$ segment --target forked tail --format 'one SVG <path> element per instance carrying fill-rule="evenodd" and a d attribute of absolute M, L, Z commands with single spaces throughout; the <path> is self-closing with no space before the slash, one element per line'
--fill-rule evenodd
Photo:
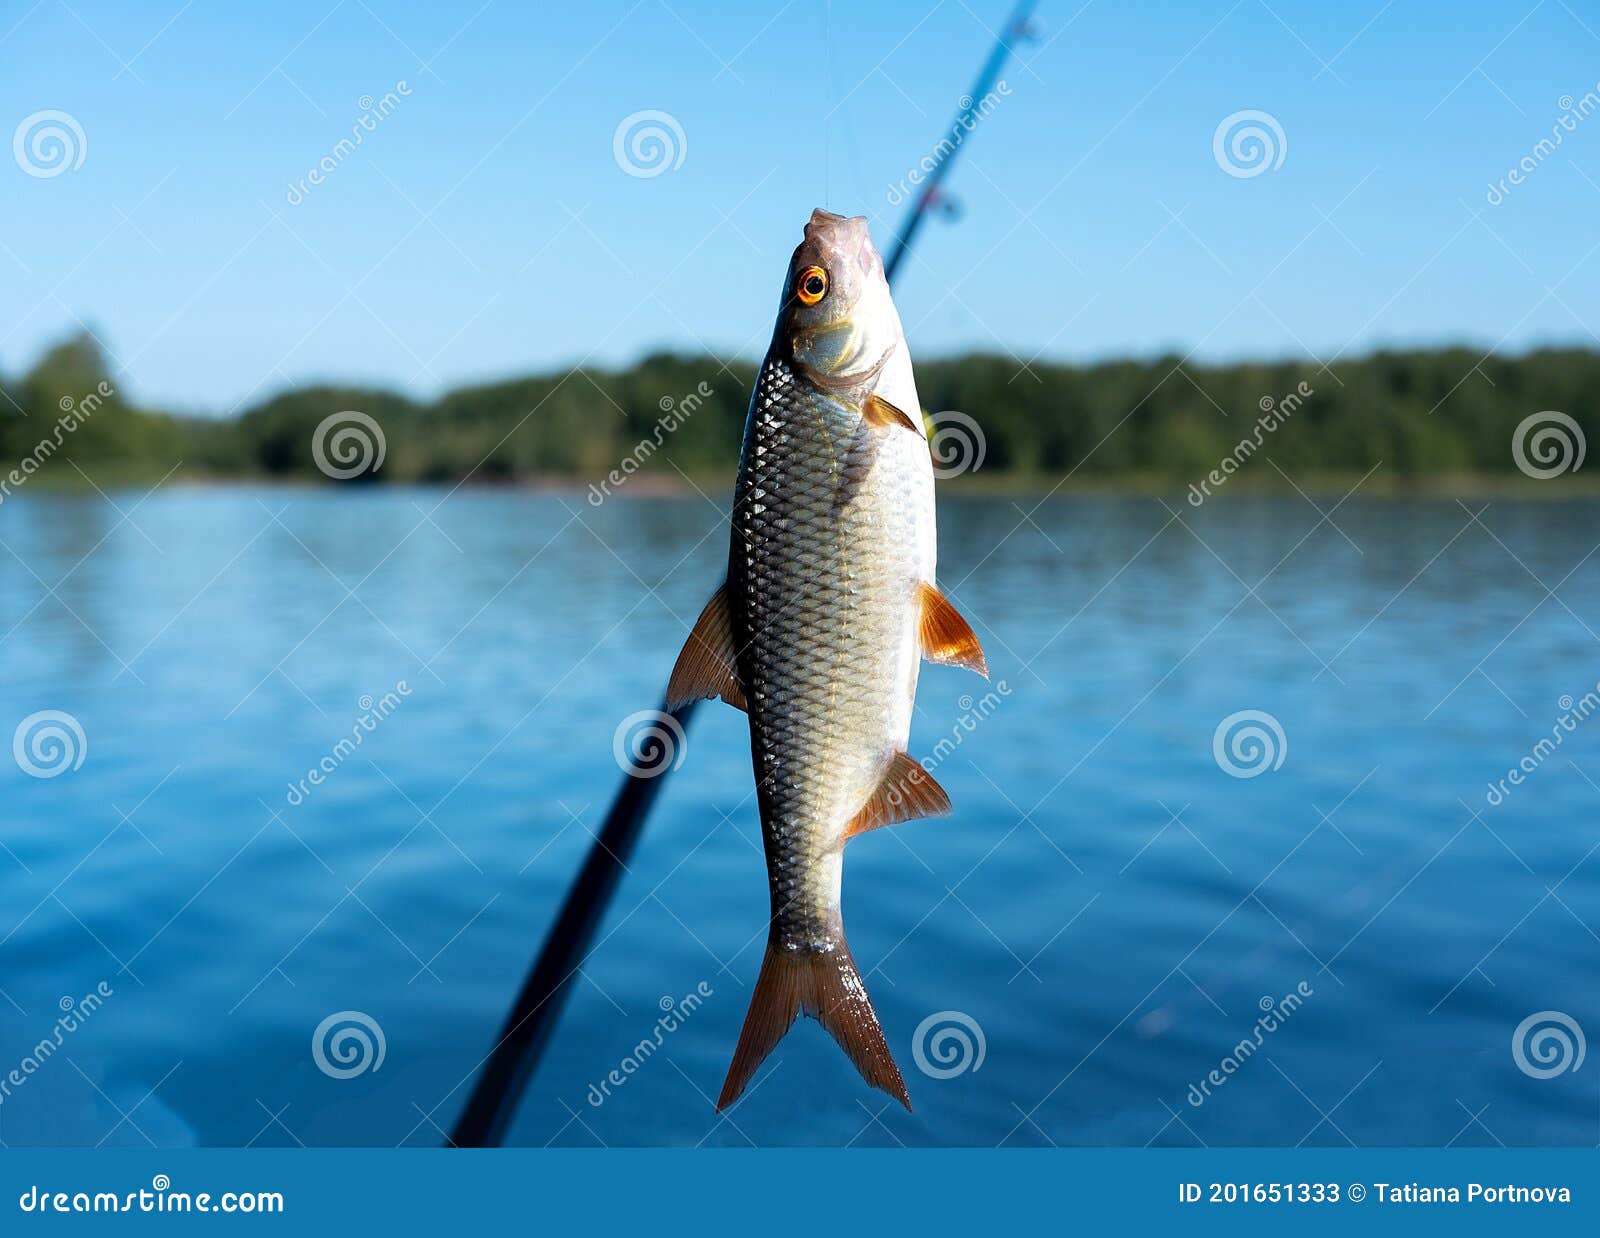
<path fill-rule="evenodd" d="M 781 949 L 769 940 L 756 985 L 717 1107 L 720 1112 L 738 1099 L 757 1069 L 802 1013 L 818 1019 L 850 1058 L 866 1082 L 900 1100 L 909 1111 L 911 1107 L 902 1077 L 889 1049 L 861 977 L 847 948 L 841 943 L 830 951 L 803 952 Z"/>

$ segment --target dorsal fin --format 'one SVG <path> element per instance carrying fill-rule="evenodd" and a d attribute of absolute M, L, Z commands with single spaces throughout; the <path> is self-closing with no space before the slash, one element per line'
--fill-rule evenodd
<path fill-rule="evenodd" d="M 880 827 L 920 818 L 947 815 L 951 812 L 951 803 L 945 791 L 919 763 L 904 752 L 896 752 L 878 786 L 846 828 L 845 839 Z"/>
<path fill-rule="evenodd" d="M 920 433 L 916 424 L 910 416 L 888 401 L 875 393 L 868 396 L 863 408 L 863 415 L 869 424 L 880 427 L 901 426 L 915 433 Z"/>
<path fill-rule="evenodd" d="M 924 581 L 919 587 L 919 639 L 924 657 L 935 663 L 967 667 L 988 678 L 986 659 L 976 636 L 968 624 L 936 587 Z"/>
<path fill-rule="evenodd" d="M 666 705 L 669 710 L 699 699 L 718 697 L 737 708 L 746 709 L 745 698 L 738 680 L 725 582 L 715 591 L 698 618 L 681 651 L 670 678 L 666 696 Z"/>

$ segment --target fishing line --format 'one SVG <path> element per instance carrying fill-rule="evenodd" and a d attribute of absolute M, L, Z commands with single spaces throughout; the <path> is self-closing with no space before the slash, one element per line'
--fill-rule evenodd
<path fill-rule="evenodd" d="M 821 0 L 821 11 L 823 54 L 827 108 L 824 114 L 824 207 L 831 210 L 832 117 L 837 103 L 837 91 L 835 82 L 833 44 L 831 36 L 831 0 Z"/>
<path fill-rule="evenodd" d="M 866 213 L 876 219 L 876 214 L 867 208 L 869 198 L 863 178 L 857 129 L 854 124 L 851 97 L 847 95 L 838 105 L 843 136 L 843 145 L 857 198 L 855 209 L 844 213 Z"/>

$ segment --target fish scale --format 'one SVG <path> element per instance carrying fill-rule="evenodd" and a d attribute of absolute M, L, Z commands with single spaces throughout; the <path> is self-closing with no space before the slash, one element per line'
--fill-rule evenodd
<path fill-rule="evenodd" d="M 773 358 L 763 367 L 752 404 L 735 503 L 729 598 L 742 679 L 746 683 L 776 938 L 785 950 L 832 950 L 842 939 L 839 905 L 842 844 L 846 825 L 866 800 L 903 737 L 885 732 L 885 700 L 914 691 L 917 664 L 911 660 L 909 682 L 896 655 L 909 639 L 920 569 L 912 466 L 921 443 L 905 435 L 885 441 L 847 402 L 795 381 L 789 365 Z"/>

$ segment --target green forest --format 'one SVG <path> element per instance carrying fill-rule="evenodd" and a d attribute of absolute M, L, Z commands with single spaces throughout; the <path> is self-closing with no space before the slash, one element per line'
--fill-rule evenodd
<path fill-rule="evenodd" d="M 926 413 L 958 409 L 982 429 L 982 462 L 967 475 L 1003 483 L 1064 477 L 1089 485 L 1195 484 L 1232 456 L 1243 489 L 1318 477 L 1359 477 L 1381 461 L 1386 484 L 1469 477 L 1520 479 L 1511 441 L 1525 418 L 1548 409 L 1564 413 L 1588 439 L 1600 433 L 1600 351 L 1552 348 L 1512 358 L 1451 348 L 1376 353 L 1323 366 L 1304 361 L 1204 365 L 1169 357 L 1083 365 L 1031 364 L 992 354 L 924 361 L 916 369 Z M 637 474 L 664 483 L 725 479 L 735 468 L 754 364 L 662 353 L 623 369 L 582 369 L 459 388 L 427 403 L 375 387 L 312 386 L 283 391 L 232 417 L 179 416 L 125 402 L 94 339 L 81 335 L 52 348 L 25 375 L 0 377 L 0 498 L 36 476 L 51 483 L 113 485 L 176 479 L 298 479 L 329 482 L 314 453 L 318 427 L 332 414 L 355 409 L 382 427 L 382 463 L 344 482 L 574 482 L 614 489 Z"/>

